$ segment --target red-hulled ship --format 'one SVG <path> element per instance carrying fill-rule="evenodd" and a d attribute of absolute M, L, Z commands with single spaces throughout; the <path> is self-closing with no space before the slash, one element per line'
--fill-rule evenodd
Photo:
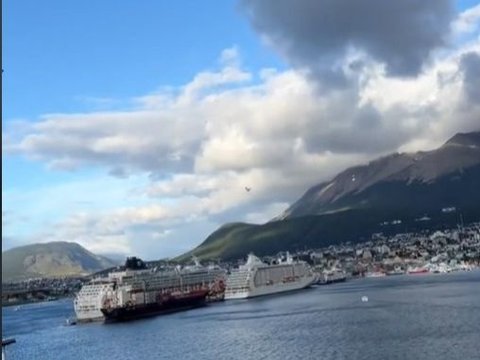
<path fill-rule="evenodd" d="M 126 271 L 110 274 L 114 285 L 102 294 L 100 310 L 106 321 L 123 321 L 165 313 L 189 309 L 204 305 L 208 296 L 212 296 L 212 291 L 217 283 L 221 285 L 223 277 L 223 270 L 208 269 L 197 266 L 183 269 L 176 269 L 165 271 L 157 271 L 153 269 L 148 269 L 140 259 L 134 258 L 128 258 L 126 265 Z"/>
<path fill-rule="evenodd" d="M 139 303 L 128 302 L 123 305 L 109 306 L 107 304 L 101 309 L 106 321 L 124 321 L 161 314 L 185 310 L 205 305 L 208 290 L 201 289 L 199 290 L 195 290 L 168 294 L 158 295 L 155 302 Z"/>

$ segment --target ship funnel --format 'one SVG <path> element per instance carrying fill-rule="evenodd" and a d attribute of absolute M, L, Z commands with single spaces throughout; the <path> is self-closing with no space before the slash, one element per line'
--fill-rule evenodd
<path fill-rule="evenodd" d="M 140 258 L 134 257 L 127 257 L 125 264 L 125 268 L 131 270 L 139 270 L 146 269 L 147 267 L 145 263 Z"/>

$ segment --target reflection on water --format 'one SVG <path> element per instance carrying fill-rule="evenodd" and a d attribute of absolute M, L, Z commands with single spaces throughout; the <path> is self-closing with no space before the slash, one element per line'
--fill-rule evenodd
<path fill-rule="evenodd" d="M 71 300 L 25 305 L 15 312 L 13 307 L 3 308 L 2 332 L 4 337 L 14 336 L 18 342 L 8 348 L 8 359 L 119 359 L 261 359 L 477 359 L 480 352 L 480 271 L 439 275 L 402 276 L 356 280 L 283 295 L 219 303 L 189 311 L 130 322 L 105 325 L 98 323 L 65 327 L 65 319 L 74 313 Z M 362 302 L 362 296 L 368 296 L 368 302 Z"/>

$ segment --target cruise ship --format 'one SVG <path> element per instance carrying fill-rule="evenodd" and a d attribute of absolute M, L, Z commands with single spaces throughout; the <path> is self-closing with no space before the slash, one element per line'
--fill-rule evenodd
<path fill-rule="evenodd" d="M 144 262 L 140 259 L 134 257 L 127 259 L 124 269 L 109 273 L 106 278 L 96 279 L 83 286 L 74 301 L 74 307 L 78 323 L 99 320 L 125 320 L 143 316 L 151 315 L 165 311 L 171 311 L 200 305 L 210 297 L 218 297 L 219 292 L 223 293 L 226 274 L 226 270 L 216 267 L 207 267 L 200 265 L 197 260 L 195 266 L 188 266 L 184 268 L 177 267 L 164 270 L 148 268 Z"/>
<path fill-rule="evenodd" d="M 266 264 L 253 254 L 249 255 L 246 263 L 231 273 L 227 278 L 225 293 L 225 300 L 236 299 L 242 299 L 273 294 L 305 288 L 316 282 L 317 278 L 310 267 L 306 262 L 293 260 L 291 256 L 287 253 L 287 259 L 276 264 Z"/>

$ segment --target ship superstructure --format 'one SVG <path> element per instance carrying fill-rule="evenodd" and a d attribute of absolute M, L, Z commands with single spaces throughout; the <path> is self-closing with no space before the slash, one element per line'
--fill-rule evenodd
<path fill-rule="evenodd" d="M 253 254 L 249 255 L 246 263 L 235 270 L 228 276 L 226 285 L 225 296 L 225 300 L 234 299 L 241 299 L 301 289 L 309 286 L 315 282 L 317 278 L 310 267 L 306 262 L 295 260 L 287 253 L 287 259 L 274 264 L 266 264 Z"/>
<path fill-rule="evenodd" d="M 103 320 L 104 317 L 100 309 L 102 304 L 102 300 L 109 292 L 113 292 L 115 283 L 106 277 L 105 279 L 96 279 L 83 286 L 77 295 L 74 301 L 74 308 L 76 315 L 77 321 L 82 322 L 86 322 Z"/>
<path fill-rule="evenodd" d="M 172 310 L 200 305 L 207 297 L 219 289 L 223 291 L 222 287 L 225 280 L 226 271 L 217 267 L 205 267 L 196 262 L 195 266 L 179 267 L 171 267 L 167 269 L 147 268 L 144 262 L 136 258 L 128 258 L 124 270 L 109 273 L 107 278 L 96 280 L 83 286 L 74 303 L 78 321 L 100 320 L 104 319 L 115 320 L 129 319 L 161 312 L 165 310 Z"/>

